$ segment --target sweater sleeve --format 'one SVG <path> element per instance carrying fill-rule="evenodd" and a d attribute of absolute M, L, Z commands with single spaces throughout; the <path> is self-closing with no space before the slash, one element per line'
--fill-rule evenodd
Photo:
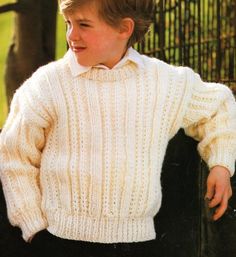
<path fill-rule="evenodd" d="M 0 176 L 7 206 L 8 217 L 12 225 L 20 227 L 22 231 L 22 235 L 25 241 L 26 241 L 37 232 L 47 227 L 47 222 L 41 210 L 41 196 L 39 176 L 40 169 L 41 155 L 45 142 L 45 130 L 50 126 L 50 115 L 45 105 L 46 97 L 42 98 L 41 96 L 44 91 L 35 85 L 36 81 L 31 78 L 23 84 L 21 88 L 17 90 L 12 101 L 9 115 L 0 135 Z M 44 95 L 48 94 L 48 92 L 44 92 Z"/>
<path fill-rule="evenodd" d="M 229 170 L 232 176 L 234 174 L 236 154 L 236 106 L 234 96 L 229 88 L 219 83 L 209 83 L 203 82 L 198 74 L 194 73 L 191 69 L 187 69 L 187 85 L 189 92 L 189 100 L 188 98 L 186 109 L 183 120 L 183 127 L 187 135 L 188 135 L 199 141 L 198 150 L 202 158 L 208 165 L 210 169 L 217 165 L 223 166 Z"/>

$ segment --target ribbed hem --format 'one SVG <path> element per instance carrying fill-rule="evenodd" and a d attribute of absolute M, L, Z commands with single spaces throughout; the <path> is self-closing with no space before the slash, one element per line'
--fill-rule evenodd
<path fill-rule="evenodd" d="M 230 153 L 222 149 L 222 151 L 218 151 L 217 153 L 212 154 L 208 162 L 208 165 L 210 169 L 214 167 L 215 166 L 222 166 L 228 169 L 230 173 L 231 176 L 233 176 L 235 171 L 235 154 L 233 155 Z"/>
<path fill-rule="evenodd" d="M 62 212 L 53 212 L 49 211 L 48 222 L 50 226 L 46 229 L 56 236 L 67 239 L 103 243 L 133 242 L 146 241 L 154 239 L 156 236 L 154 226 L 154 222 L 152 217 L 138 218 L 128 219 L 104 218 L 88 217 L 77 215 L 69 215 Z"/>
<path fill-rule="evenodd" d="M 22 235 L 23 239 L 27 242 L 31 237 L 39 231 L 44 229 L 47 228 L 47 223 L 46 219 L 42 216 L 41 212 L 36 212 L 35 210 L 35 212 L 24 214 L 21 218 L 23 219 L 20 225 L 20 227 L 22 231 Z"/>

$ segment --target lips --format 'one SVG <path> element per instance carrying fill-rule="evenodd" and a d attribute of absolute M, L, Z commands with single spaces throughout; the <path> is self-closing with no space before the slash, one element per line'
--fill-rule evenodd
<path fill-rule="evenodd" d="M 72 47 L 73 52 L 78 53 L 79 53 L 85 50 L 86 48 L 87 47 L 73 46 Z"/>

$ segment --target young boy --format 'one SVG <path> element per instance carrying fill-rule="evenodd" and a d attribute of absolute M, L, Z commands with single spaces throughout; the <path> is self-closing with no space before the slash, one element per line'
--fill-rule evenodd
<path fill-rule="evenodd" d="M 168 141 L 175 135 L 180 128 L 185 128 L 186 134 L 200 141 L 197 149 L 210 168 L 206 196 L 210 201 L 209 207 L 218 206 L 212 219 L 218 220 L 226 210 L 228 201 L 231 196 L 230 176 L 233 176 L 236 148 L 236 107 L 234 97 L 228 88 L 220 84 L 202 82 L 199 76 L 188 68 L 171 66 L 159 60 L 141 55 L 132 48 L 133 44 L 143 38 L 149 27 L 154 0 L 60 0 L 60 8 L 67 24 L 67 39 L 70 49 L 62 59 L 42 67 L 18 89 L 13 99 L 9 116 L 1 134 L 0 153 L 1 179 L 7 204 L 9 218 L 12 224 L 21 228 L 24 240 L 29 242 L 40 231 L 46 229 L 58 238 L 91 242 L 106 243 L 143 242 L 154 239 L 155 235 L 153 218 L 159 210 L 161 203 L 161 191 L 160 178 L 162 165 Z"/>

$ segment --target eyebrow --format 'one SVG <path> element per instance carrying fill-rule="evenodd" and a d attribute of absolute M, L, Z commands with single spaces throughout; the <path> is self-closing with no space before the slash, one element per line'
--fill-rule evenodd
<path fill-rule="evenodd" d="M 88 19 L 75 19 L 76 22 L 85 22 L 92 23 L 94 22 Z"/>
<path fill-rule="evenodd" d="M 78 22 L 84 22 L 93 23 L 93 21 L 85 18 L 84 19 L 80 18 L 76 19 L 75 17 L 75 21 Z M 66 16 L 67 15 L 63 15 L 64 20 L 68 20 Z"/>

